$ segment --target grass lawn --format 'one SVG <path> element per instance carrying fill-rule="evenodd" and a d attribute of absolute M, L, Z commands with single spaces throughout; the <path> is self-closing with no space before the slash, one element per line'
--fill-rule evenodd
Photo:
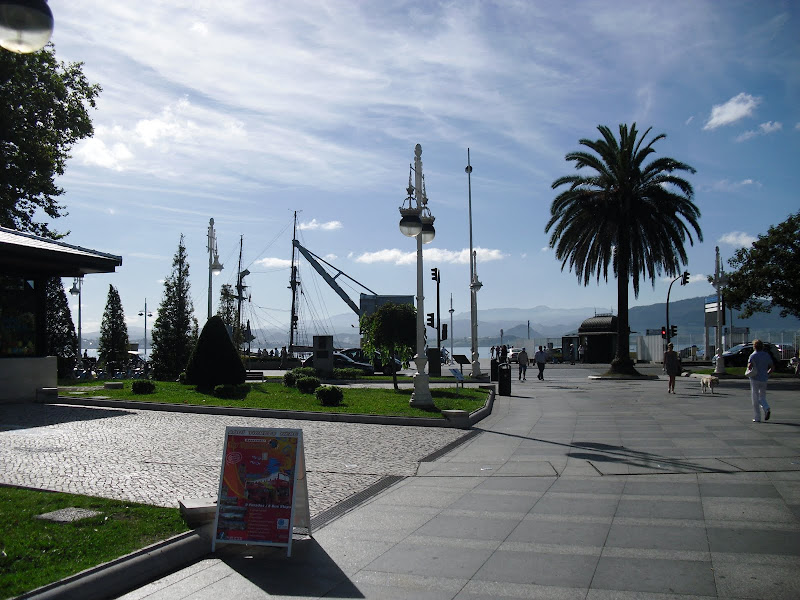
<path fill-rule="evenodd" d="M 0 486 L 0 585 L 0 598 L 15 596 L 124 555 L 151 544 L 188 530 L 177 508 L 165 508 L 100 498 Z M 69 523 L 59 523 L 37 519 L 33 516 L 68 507 L 86 508 L 103 513 L 97 516 Z"/>
<path fill-rule="evenodd" d="M 475 388 L 431 388 L 435 409 L 428 410 L 409 406 L 412 389 L 403 389 L 396 391 L 392 388 L 362 388 L 341 386 L 345 397 L 339 407 L 323 407 L 313 394 L 302 394 L 295 388 L 285 387 L 280 379 L 250 384 L 250 392 L 243 399 L 220 399 L 209 393 L 197 391 L 194 386 L 189 386 L 174 382 L 155 382 L 156 390 L 154 394 L 141 395 L 133 394 L 130 381 L 124 381 L 124 388 L 120 390 L 104 389 L 101 382 L 82 383 L 71 389 L 87 388 L 80 396 L 106 396 L 116 399 L 177 404 L 184 404 L 325 412 L 421 417 L 441 417 L 441 410 L 459 409 L 471 412 L 483 406 L 489 392 Z M 74 395 L 73 391 L 61 389 L 59 393 L 65 395 Z"/>

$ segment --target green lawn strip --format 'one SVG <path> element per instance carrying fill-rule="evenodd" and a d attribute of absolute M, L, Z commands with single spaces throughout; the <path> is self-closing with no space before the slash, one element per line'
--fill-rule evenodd
<path fill-rule="evenodd" d="M 144 395 L 132 394 L 131 381 L 124 381 L 124 389 L 118 390 L 101 388 L 87 391 L 77 397 L 105 396 L 115 399 L 160 403 L 305 411 L 417 417 L 441 417 L 441 410 L 458 409 L 471 412 L 484 405 L 488 392 L 477 388 L 432 388 L 431 392 L 435 405 L 434 409 L 429 410 L 408 406 L 413 389 L 408 388 L 396 391 L 392 388 L 360 388 L 343 386 L 344 400 L 339 407 L 323 407 L 313 394 L 304 394 L 277 381 L 250 384 L 251 390 L 244 399 L 221 399 L 211 394 L 198 391 L 193 387 L 174 382 L 156 382 L 156 393 Z M 90 382 L 75 387 L 98 387 L 97 382 Z M 60 390 L 60 394 L 70 396 L 70 391 Z"/>
<path fill-rule="evenodd" d="M 101 498 L 0 486 L 0 598 L 15 596 L 116 558 L 188 530 L 177 508 L 166 508 Z M 33 518 L 37 515 L 68 507 L 83 508 L 101 512 L 101 515 L 69 523 L 59 523 Z"/>

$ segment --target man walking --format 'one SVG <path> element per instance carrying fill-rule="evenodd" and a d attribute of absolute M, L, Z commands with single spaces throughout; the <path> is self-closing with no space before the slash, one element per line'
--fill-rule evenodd
<path fill-rule="evenodd" d="M 524 347 L 518 356 L 519 370 L 519 380 L 524 381 L 526 380 L 526 372 L 529 361 L 529 357 L 528 356 L 525 348 Z"/>
<path fill-rule="evenodd" d="M 537 378 L 540 380 L 544 380 L 543 374 L 547 358 L 546 354 L 544 351 L 543 346 L 539 346 L 537 351 L 534 356 L 534 361 L 536 362 L 539 372 Z"/>

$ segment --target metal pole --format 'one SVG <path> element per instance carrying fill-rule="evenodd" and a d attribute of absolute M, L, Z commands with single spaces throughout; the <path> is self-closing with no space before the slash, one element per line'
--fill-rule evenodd
<path fill-rule="evenodd" d="M 715 286 L 717 293 L 717 312 L 715 341 L 717 358 L 715 370 L 715 374 L 720 374 L 725 373 L 724 360 L 722 354 L 722 318 L 721 293 L 720 260 L 719 246 L 716 247 L 715 282 Z"/>
<path fill-rule="evenodd" d="M 214 245 L 214 220 L 212 217 L 209 222 L 208 235 L 208 250 L 209 254 L 208 265 L 208 297 L 207 301 L 208 305 L 208 314 L 207 319 L 210 319 L 212 315 L 212 269 Z"/>
<path fill-rule="evenodd" d="M 82 277 L 77 278 L 79 291 L 78 296 L 79 303 L 78 312 L 78 352 L 79 358 L 82 358 L 82 294 Z"/>
<path fill-rule="evenodd" d="M 454 311 L 453 306 L 453 297 L 451 293 L 449 314 L 450 312 L 450 330 L 449 334 L 451 343 L 450 345 L 451 347 L 450 354 L 451 360 L 453 355 L 453 341 L 454 337 L 453 324 L 453 315 Z"/>
<path fill-rule="evenodd" d="M 471 345 L 472 377 L 476 378 L 481 376 L 478 348 L 477 319 L 477 292 L 482 285 L 478 280 L 476 272 L 476 254 L 473 248 L 472 215 L 471 204 L 471 175 L 472 169 L 470 159 L 470 151 L 468 147 L 467 151 L 468 157 L 468 164 L 465 170 L 468 175 L 469 229 L 470 255 L 470 294 L 471 316 Z"/>
<path fill-rule="evenodd" d="M 437 333 L 437 349 L 441 350 L 441 328 L 440 305 L 440 272 L 437 268 L 436 275 L 436 290 L 437 298 L 436 305 L 437 309 L 436 320 L 437 325 L 436 329 Z"/>

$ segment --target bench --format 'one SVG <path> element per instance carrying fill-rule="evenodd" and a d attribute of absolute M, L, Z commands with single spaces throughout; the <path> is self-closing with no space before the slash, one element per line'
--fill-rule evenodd
<path fill-rule="evenodd" d="M 460 369 L 450 368 L 449 370 L 456 380 L 456 388 L 460 384 L 463 389 L 464 382 L 465 380 L 463 374 L 458 370 Z"/>

